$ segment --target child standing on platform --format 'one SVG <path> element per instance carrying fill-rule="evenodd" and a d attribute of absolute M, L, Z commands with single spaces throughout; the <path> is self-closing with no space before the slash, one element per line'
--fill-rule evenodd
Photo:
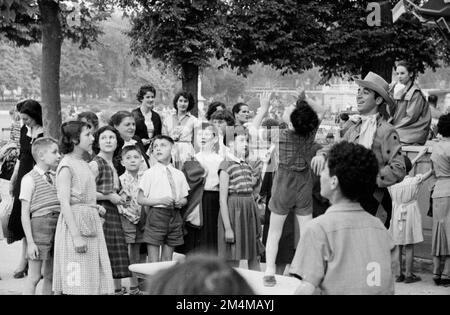
<path fill-rule="evenodd" d="M 125 205 L 118 205 L 118 210 L 121 215 L 122 226 L 125 236 L 125 240 L 128 245 L 130 263 L 135 264 L 140 262 L 140 246 L 143 242 L 143 233 L 144 223 L 141 219 L 141 206 L 138 204 L 137 199 L 139 188 L 139 183 L 142 176 L 139 171 L 142 160 L 142 155 L 140 149 L 136 146 L 131 145 L 123 147 L 121 155 L 122 156 L 121 163 L 126 169 L 125 173 L 120 176 L 121 189 L 120 196 L 126 200 Z M 141 291 L 139 290 L 137 277 L 132 276 L 130 282 L 130 295 L 142 295 Z"/>
<path fill-rule="evenodd" d="M 260 239 L 261 235 L 261 224 L 258 216 L 257 205 L 253 196 L 254 188 L 257 183 L 252 167 L 246 161 L 248 154 L 249 143 L 248 142 L 248 133 L 244 127 L 240 126 L 227 131 L 225 139 L 230 152 L 224 161 L 219 165 L 220 208 L 220 212 L 218 226 L 218 247 L 219 257 L 226 259 L 231 264 L 236 268 L 239 264 L 239 260 L 247 260 L 249 269 L 256 270 L 260 270 L 259 257 L 262 253 L 264 249 Z"/>
<path fill-rule="evenodd" d="M 431 170 L 426 173 L 413 176 L 407 175 L 402 182 L 394 185 L 388 188 L 393 202 L 393 212 L 389 230 L 396 245 L 399 245 L 399 264 L 400 274 L 396 278 L 396 282 L 414 283 L 422 279 L 412 273 L 414 252 L 414 245 L 423 241 L 422 226 L 422 220 L 418 203 L 418 194 L 421 184 L 425 181 L 432 175 L 433 171 Z M 405 156 L 406 175 L 408 174 L 420 158 L 424 156 L 428 149 L 426 146 L 415 158 L 412 162 Z M 402 250 L 405 246 L 405 254 L 406 262 L 405 266 L 406 272 L 406 278 L 402 271 Z"/>
<path fill-rule="evenodd" d="M 289 212 L 295 212 L 301 233 L 305 224 L 312 219 L 312 196 L 313 180 L 310 168 L 311 161 L 313 154 L 314 139 L 319 125 L 319 119 L 318 115 L 302 95 L 297 102 L 296 107 L 289 111 L 284 111 L 283 120 L 290 127 L 280 130 L 278 143 L 279 151 L 279 162 L 277 171 L 274 178 L 271 194 L 272 196 L 268 205 L 271 212 L 270 223 L 266 248 L 266 269 L 263 283 L 266 287 L 276 285 L 275 273 L 276 269 L 276 257 L 284 223 Z M 270 93 L 264 93 L 261 97 L 261 108 L 254 122 L 254 127 L 258 128 L 263 116 L 268 112 Z"/>
<path fill-rule="evenodd" d="M 58 196 L 61 206 L 61 214 L 58 221 L 55 238 L 55 246 L 53 284 L 53 292 L 75 295 L 87 295 L 110 294 L 114 293 L 114 286 L 109 258 L 99 213 L 100 208 L 96 204 L 96 190 L 95 177 L 89 167 L 88 163 L 83 160 L 83 155 L 92 150 L 93 139 L 89 127 L 85 122 L 71 121 L 61 125 L 61 153 L 65 154 L 57 169 L 57 186 Z"/>
<path fill-rule="evenodd" d="M 60 158 L 57 141 L 50 138 L 39 138 L 32 144 L 32 154 L 36 164 L 31 172 L 24 176 L 21 183 L 21 191 L 19 199 L 22 201 L 22 214 L 21 219 L 28 245 L 27 249 L 28 263 L 29 269 L 25 287 L 24 294 L 33 295 L 36 293 L 36 288 L 41 278 L 41 271 L 43 266 L 43 276 L 44 282 L 42 291 L 43 295 L 52 295 L 53 258 L 54 240 L 58 218 L 60 213 L 60 203 L 58 199 L 53 170 L 57 167 Z"/>
<path fill-rule="evenodd" d="M 128 268 L 130 264 L 129 259 L 127 246 L 120 216 L 116 206 L 125 204 L 126 200 L 118 194 L 120 186 L 119 178 L 113 163 L 114 158 L 116 157 L 122 146 L 120 134 L 117 130 L 110 126 L 104 126 L 96 132 L 94 138 L 93 151 L 97 154 L 89 165 L 96 178 L 97 196 L 97 204 L 102 206 L 106 209 L 105 220 L 103 227 L 115 285 L 115 293 L 119 295 L 123 293 L 120 279 L 130 277 L 131 273 Z"/>
<path fill-rule="evenodd" d="M 146 217 L 144 236 L 144 241 L 147 245 L 149 262 L 167 261 L 171 261 L 175 247 L 183 244 L 183 221 L 180 213 L 180 209 L 187 204 L 187 199 L 189 187 L 184 174 L 171 165 L 171 153 L 175 142 L 168 136 L 159 135 L 154 138 L 152 147 L 154 156 L 158 162 L 144 173 L 139 185 L 138 202 L 140 205 L 150 207 L 145 211 Z M 162 252 L 160 258 L 160 248 L 162 245 Z"/>

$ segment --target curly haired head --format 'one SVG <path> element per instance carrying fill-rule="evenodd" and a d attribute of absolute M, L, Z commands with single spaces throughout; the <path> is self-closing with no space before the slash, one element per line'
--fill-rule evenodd
<path fill-rule="evenodd" d="M 115 157 L 119 156 L 121 152 L 121 148 L 123 147 L 124 143 L 124 141 L 120 135 L 120 133 L 113 127 L 108 125 L 102 127 L 95 132 L 94 137 L 94 141 L 92 147 L 93 150 L 96 155 L 100 152 L 99 140 L 101 135 L 106 131 L 110 131 L 114 133 L 116 137 L 117 145 L 117 146 L 114 152 L 114 157 Z"/>
<path fill-rule="evenodd" d="M 226 110 L 226 106 L 224 103 L 220 102 L 212 102 L 208 107 L 207 111 L 205 115 L 206 120 L 210 121 L 211 120 L 211 116 L 216 112 L 219 107 L 223 108 L 222 109 L 222 110 Z"/>
<path fill-rule="evenodd" d="M 153 93 L 154 96 L 156 96 L 156 89 L 151 85 L 145 85 L 140 87 L 138 92 L 136 96 L 137 101 L 141 103 L 145 95 L 149 92 Z"/>
<path fill-rule="evenodd" d="M 253 295 L 254 293 L 247 281 L 235 270 L 224 261 L 216 257 L 204 255 L 190 256 L 185 262 L 179 263 L 157 274 L 150 284 L 149 289 L 150 295 Z"/>
<path fill-rule="evenodd" d="M 191 111 L 194 107 L 195 100 L 192 94 L 186 91 L 181 91 L 176 94 L 173 100 L 173 105 L 174 109 L 178 112 L 178 105 L 177 103 L 179 99 L 181 96 L 188 100 L 188 103 L 187 112 Z"/>
<path fill-rule="evenodd" d="M 62 124 L 61 128 L 60 151 L 63 154 L 67 154 L 73 151 L 75 145 L 79 144 L 80 140 L 80 136 L 84 128 L 90 129 L 90 127 L 87 123 L 80 121 L 69 121 Z"/>
<path fill-rule="evenodd" d="M 438 128 L 438 133 L 442 135 L 444 137 L 450 137 L 450 113 L 443 115 L 439 118 L 437 126 Z"/>
<path fill-rule="evenodd" d="M 375 154 L 361 145 L 344 141 L 334 145 L 329 152 L 327 163 L 330 176 L 337 176 L 340 189 L 345 198 L 355 201 L 359 201 L 358 198 L 366 192 L 374 189 L 378 172 L 378 163 Z"/>
<path fill-rule="evenodd" d="M 319 124 L 319 119 L 317 114 L 308 103 L 304 100 L 298 100 L 295 108 L 292 112 L 290 116 L 290 120 L 292 124 L 296 134 L 300 136 L 309 136 L 312 132 L 318 128 Z"/>

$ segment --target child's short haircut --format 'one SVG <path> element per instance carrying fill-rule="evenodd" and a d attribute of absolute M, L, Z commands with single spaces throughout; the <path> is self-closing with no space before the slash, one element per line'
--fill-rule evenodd
<path fill-rule="evenodd" d="M 319 120 L 317 114 L 308 103 L 304 100 L 297 100 L 296 107 L 293 111 L 290 116 L 290 120 L 292 124 L 297 135 L 306 137 L 310 135 L 313 131 L 317 129 L 319 125 Z"/>
<path fill-rule="evenodd" d="M 165 140 L 171 143 L 171 145 L 174 145 L 175 144 L 174 140 L 170 137 L 166 135 L 158 135 L 153 138 L 152 146 L 153 148 L 154 143 L 158 140 Z"/>
<path fill-rule="evenodd" d="M 328 164 L 330 176 L 337 176 L 342 194 L 347 198 L 354 201 L 360 201 L 357 199 L 369 191 L 373 191 L 376 185 L 376 181 L 378 172 L 378 162 L 374 153 L 361 145 L 343 141 L 333 146 L 329 153 L 327 164 Z"/>
<path fill-rule="evenodd" d="M 139 147 L 135 145 L 127 145 L 122 148 L 121 156 L 123 157 L 129 152 L 133 151 L 137 151 L 137 152 L 141 157 L 142 155 L 142 153 Z"/>
<path fill-rule="evenodd" d="M 32 156 L 36 162 L 38 158 L 38 154 L 43 151 L 48 149 L 50 146 L 54 144 L 58 146 L 58 141 L 50 137 L 42 137 L 44 138 L 39 138 L 34 141 L 32 145 Z"/>

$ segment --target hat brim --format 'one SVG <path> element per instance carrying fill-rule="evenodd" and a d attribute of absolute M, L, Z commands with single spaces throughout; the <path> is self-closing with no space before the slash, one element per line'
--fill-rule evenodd
<path fill-rule="evenodd" d="M 356 79 L 355 81 L 356 83 L 357 84 L 363 87 L 367 88 L 376 92 L 391 106 L 395 106 L 395 103 L 391 96 L 387 93 L 384 89 L 377 85 L 372 82 L 361 80 Z"/>

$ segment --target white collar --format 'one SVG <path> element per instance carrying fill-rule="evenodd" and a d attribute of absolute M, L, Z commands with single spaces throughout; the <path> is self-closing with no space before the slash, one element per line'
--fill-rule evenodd
<path fill-rule="evenodd" d="M 51 174 L 55 173 L 50 170 L 46 171 L 45 171 L 36 164 L 33 168 L 39 175 L 44 176 L 46 172 L 50 172 Z"/>
<path fill-rule="evenodd" d="M 27 136 L 33 139 L 37 138 L 38 135 L 42 133 L 43 133 L 43 127 L 41 126 L 39 126 L 33 129 L 33 133 L 32 130 L 29 126 L 26 126 L 27 130 Z"/>

